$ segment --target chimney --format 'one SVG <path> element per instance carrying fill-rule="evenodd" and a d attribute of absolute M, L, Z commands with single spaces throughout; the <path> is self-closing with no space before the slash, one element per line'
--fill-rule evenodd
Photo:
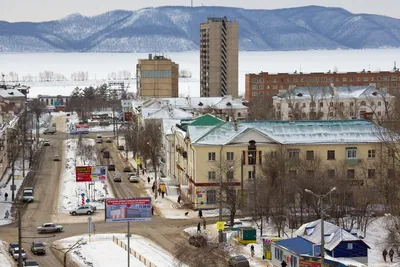
<path fill-rule="evenodd" d="M 152 60 L 152 54 L 149 54 L 148 57 L 149 60 Z"/>
<path fill-rule="evenodd" d="M 238 121 L 235 119 L 233 122 L 234 129 L 237 133 L 238 129 Z"/>

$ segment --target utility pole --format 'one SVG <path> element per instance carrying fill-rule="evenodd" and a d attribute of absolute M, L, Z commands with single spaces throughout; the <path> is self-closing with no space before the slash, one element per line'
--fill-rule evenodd
<path fill-rule="evenodd" d="M 18 263 L 18 267 L 23 267 L 22 250 L 21 252 L 22 246 L 22 225 L 21 220 L 22 222 L 21 213 L 21 204 L 18 200 L 17 204 L 18 210 L 18 244 L 19 248 Z"/>
<path fill-rule="evenodd" d="M 220 175 L 219 184 L 219 222 L 223 221 L 222 220 L 222 180 L 223 182 L 222 174 L 223 176 L 222 171 L 221 165 L 222 163 L 222 154 L 223 146 L 221 146 L 220 151 L 220 166 L 219 177 Z M 219 229 L 219 235 L 218 233 L 219 239 L 219 243 L 223 243 L 223 238 L 222 231 L 223 230 Z"/>

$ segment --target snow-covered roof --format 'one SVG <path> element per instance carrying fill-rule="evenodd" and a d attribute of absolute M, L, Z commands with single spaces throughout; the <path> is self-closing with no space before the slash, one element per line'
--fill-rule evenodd
<path fill-rule="evenodd" d="M 4 90 L 6 89 L 0 89 L 0 97 L 5 98 L 10 98 L 21 97 L 25 97 L 25 95 L 21 93 L 21 92 L 16 89 L 10 89 Z"/>
<path fill-rule="evenodd" d="M 173 127 L 180 122 L 180 120 L 174 119 L 164 119 L 162 120 L 163 134 L 166 135 L 171 134 L 173 132 L 172 128 L 176 129 Z"/>
<path fill-rule="evenodd" d="M 145 108 L 142 110 L 143 118 L 148 119 L 168 119 L 166 118 L 175 119 L 186 119 L 191 118 L 194 116 L 192 114 L 182 110 L 181 109 L 164 107 L 164 108 L 155 109 L 151 109 Z"/>
<path fill-rule="evenodd" d="M 393 96 L 381 89 L 377 89 L 376 87 L 372 86 L 343 86 L 333 87 L 329 86 L 325 87 L 304 87 L 298 86 L 286 92 L 283 92 L 272 98 L 277 99 L 287 99 L 300 100 L 305 99 L 309 100 L 312 96 L 315 99 L 322 99 L 327 98 L 340 99 L 363 98 L 377 98 L 382 99 L 382 97 L 387 98 L 393 98 Z"/>
<path fill-rule="evenodd" d="M 188 126 L 188 135 L 193 145 L 224 145 L 232 143 L 239 138 L 246 135 L 249 131 L 253 132 L 265 140 L 265 143 L 296 144 L 341 144 L 350 143 L 354 144 L 361 143 L 379 143 L 380 141 L 377 133 L 385 131 L 385 129 L 375 125 L 369 121 L 365 120 L 340 120 L 336 121 L 297 121 L 293 122 L 285 121 L 237 121 L 237 131 L 235 131 L 234 122 L 223 122 L 217 125 L 211 126 Z"/>
<path fill-rule="evenodd" d="M 325 221 L 324 222 L 325 249 L 332 251 L 340 242 L 345 241 L 357 241 L 362 240 L 348 232 L 342 228 L 329 222 Z M 295 232 L 295 236 L 301 237 L 315 244 L 321 244 L 321 219 L 315 221 L 304 224 Z"/>

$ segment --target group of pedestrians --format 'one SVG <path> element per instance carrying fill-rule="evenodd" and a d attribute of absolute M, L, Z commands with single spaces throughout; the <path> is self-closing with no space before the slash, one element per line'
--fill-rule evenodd
<path fill-rule="evenodd" d="M 203 224 L 203 230 L 206 230 L 206 226 L 207 224 L 205 218 L 203 218 L 202 210 L 199 210 L 198 215 L 198 216 L 200 220 L 198 223 L 197 228 L 197 232 L 198 234 L 201 233 L 201 220 Z"/>
<path fill-rule="evenodd" d="M 382 255 L 385 262 L 387 261 L 387 255 L 389 255 L 390 262 L 393 262 L 394 250 L 391 248 L 389 251 L 389 252 L 385 249 L 383 250 Z"/>

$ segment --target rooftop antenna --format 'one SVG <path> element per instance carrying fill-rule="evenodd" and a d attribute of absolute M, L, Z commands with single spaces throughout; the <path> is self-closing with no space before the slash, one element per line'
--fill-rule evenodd
<path fill-rule="evenodd" d="M 394 70 L 395 72 L 397 68 L 396 67 L 396 61 L 394 61 Z"/>

